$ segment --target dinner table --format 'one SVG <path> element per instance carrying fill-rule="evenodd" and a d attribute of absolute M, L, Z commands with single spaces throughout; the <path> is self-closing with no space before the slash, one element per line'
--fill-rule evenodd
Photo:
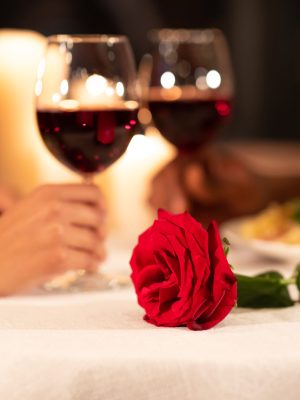
<path fill-rule="evenodd" d="M 221 323 L 209 330 L 192 331 L 184 327 L 169 328 L 152 326 L 143 319 L 144 311 L 138 304 L 135 292 L 130 280 L 130 269 L 129 262 L 134 244 L 130 235 L 120 238 L 111 234 L 107 241 L 108 257 L 101 267 L 104 274 L 122 277 L 124 285 L 112 285 L 109 290 L 84 292 L 60 293 L 34 291 L 0 299 L 0 400 L 72 400 L 111 400 L 136 399 L 159 400 L 176 399 L 193 400 L 280 400 L 300 400 L 300 307 L 299 303 L 287 308 L 261 309 L 235 308 Z M 299 145 L 286 147 L 280 144 L 272 148 L 268 144 L 256 146 L 241 144 L 231 148 L 245 161 L 271 175 L 285 174 L 284 168 L 288 168 L 287 175 L 299 169 Z M 233 242 L 229 254 L 229 260 L 236 272 L 253 275 L 268 270 L 276 270 L 289 278 L 296 264 L 291 260 L 261 253 L 252 248 Z M 296 301 L 298 295 L 295 287 L 290 286 L 291 295 Z M 278 151 L 282 155 L 285 151 L 285 158 L 275 156 Z M 271 154 L 269 161 L 263 154 Z"/>
<path fill-rule="evenodd" d="M 203 331 L 191 331 L 184 327 L 172 328 L 156 327 L 143 320 L 143 310 L 138 306 L 134 290 L 130 283 L 121 287 L 117 286 L 105 291 L 61 294 L 34 292 L 0 299 L 0 399 L 11 400 L 33 400 L 76 399 L 80 400 L 155 399 L 199 399 L 203 400 L 224 399 L 255 400 L 270 399 L 281 399 L 298 400 L 300 395 L 300 305 L 279 309 L 235 309 L 216 327 Z M 263 270 L 276 268 L 288 277 L 294 266 L 291 262 L 264 257 L 239 246 L 232 246 L 230 260 L 238 272 L 253 274 Z M 108 243 L 108 257 L 103 266 L 104 273 L 112 273 L 119 276 L 128 277 L 130 273 L 129 261 L 131 253 L 130 248 L 111 238 Z"/>

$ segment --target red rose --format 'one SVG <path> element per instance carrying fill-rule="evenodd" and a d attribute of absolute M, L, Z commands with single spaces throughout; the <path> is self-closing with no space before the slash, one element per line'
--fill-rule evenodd
<path fill-rule="evenodd" d="M 159 209 L 158 218 L 150 228 L 140 235 L 138 243 L 133 252 L 130 262 L 132 269 L 131 277 L 138 297 L 138 302 L 146 311 L 145 320 L 158 326 L 186 326 L 190 329 L 197 330 L 209 329 L 224 319 L 234 306 L 237 298 L 237 290 L 236 279 L 229 265 L 224 252 L 216 223 L 212 222 L 206 231 L 199 222 L 187 213 L 175 215 Z"/>

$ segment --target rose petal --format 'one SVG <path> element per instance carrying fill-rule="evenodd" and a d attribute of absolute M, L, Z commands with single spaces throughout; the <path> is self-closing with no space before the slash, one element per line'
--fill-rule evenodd
<path fill-rule="evenodd" d="M 155 264 L 151 264 L 153 265 L 148 265 L 144 267 L 136 277 L 135 282 L 135 284 L 136 290 L 140 290 L 143 286 L 148 286 L 149 282 L 151 282 L 151 284 L 155 283 L 164 282 L 165 278 L 165 276 L 163 272 L 159 266 Z"/>
<path fill-rule="evenodd" d="M 204 252 L 208 248 L 207 243 L 208 245 L 208 237 L 207 232 L 198 221 L 197 221 L 187 212 L 179 214 L 172 214 L 164 210 L 159 209 L 158 213 L 159 219 L 166 220 L 170 223 L 180 228 L 185 232 L 189 232 L 195 235 L 200 245 L 200 246 L 204 246 Z"/>
<path fill-rule="evenodd" d="M 160 314 L 164 313 L 165 312 L 169 309 L 170 309 L 172 305 L 177 298 L 178 294 L 178 288 L 177 284 L 174 282 L 167 285 L 169 286 L 161 287 L 159 290 L 159 310 Z"/>
<path fill-rule="evenodd" d="M 180 270 L 177 257 L 175 256 L 169 255 L 171 254 L 167 251 L 166 251 L 159 252 L 155 252 L 154 256 L 155 262 L 156 264 L 160 265 L 163 272 L 166 280 L 170 280 L 169 279 L 171 275 L 176 282 L 178 286 L 178 282 L 179 284 L 178 275 L 180 278 Z"/>
<path fill-rule="evenodd" d="M 236 301 L 236 295 L 237 287 L 236 282 L 230 291 L 226 291 L 222 299 L 222 301 L 219 305 L 215 310 L 213 314 L 205 321 L 205 320 L 200 319 L 193 321 L 193 323 L 188 326 L 189 329 L 196 330 L 204 330 L 209 329 L 213 327 L 223 320 L 230 312 L 235 305 Z"/>

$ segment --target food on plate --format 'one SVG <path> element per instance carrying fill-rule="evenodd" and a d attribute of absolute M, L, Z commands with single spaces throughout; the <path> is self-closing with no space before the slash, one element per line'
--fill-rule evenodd
<path fill-rule="evenodd" d="M 241 231 L 243 237 L 247 239 L 259 239 L 271 241 L 278 241 L 289 244 L 300 244 L 300 199 L 295 199 L 282 204 L 274 203 L 271 204 L 265 209 L 253 217 L 248 219 L 242 224 Z"/>

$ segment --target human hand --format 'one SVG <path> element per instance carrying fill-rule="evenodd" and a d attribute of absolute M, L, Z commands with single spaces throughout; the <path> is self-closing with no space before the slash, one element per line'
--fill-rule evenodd
<path fill-rule="evenodd" d="M 104 242 L 105 232 L 104 225 L 105 215 L 103 199 L 99 190 L 96 186 L 83 184 L 72 184 L 68 185 L 49 185 L 40 187 L 6 211 L 0 219 L 0 295 L 8 295 L 40 284 L 70 269 L 84 269 L 88 271 L 94 270 L 99 262 L 105 257 Z"/>
<path fill-rule="evenodd" d="M 268 203 L 269 197 L 268 189 L 264 182 L 263 178 L 259 177 L 252 172 L 239 160 L 231 155 L 218 150 L 209 149 L 205 153 L 199 154 L 178 156 L 153 178 L 149 203 L 155 208 L 163 208 L 175 213 L 179 213 L 187 210 L 205 225 L 212 219 L 222 222 L 228 219 L 258 211 Z"/>
<path fill-rule="evenodd" d="M 182 163 L 178 156 L 164 167 L 152 178 L 148 200 L 151 206 L 155 209 L 161 208 L 169 211 L 173 213 L 181 213 L 189 209 L 189 201 L 183 186 L 181 173 L 182 169 Z"/>

